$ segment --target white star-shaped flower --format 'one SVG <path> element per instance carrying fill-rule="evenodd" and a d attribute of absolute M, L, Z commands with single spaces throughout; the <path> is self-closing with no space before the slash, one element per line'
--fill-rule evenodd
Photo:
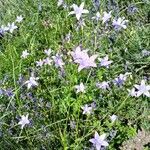
<path fill-rule="evenodd" d="M 44 50 L 44 53 L 48 56 L 50 56 L 51 52 L 51 49 L 50 48 L 46 50 Z"/>
<path fill-rule="evenodd" d="M 23 59 L 28 58 L 26 57 L 30 54 L 26 51 L 28 50 L 24 50 L 22 53 L 21 58 L 25 58 Z"/>
<path fill-rule="evenodd" d="M 118 20 L 114 19 L 112 25 L 115 26 L 116 29 L 122 29 L 120 28 L 126 29 L 127 27 L 126 23 L 129 21 L 124 19 L 126 18 L 123 17 L 121 18 L 116 19 Z"/>
<path fill-rule="evenodd" d="M 26 81 L 25 84 L 27 84 L 27 88 L 29 89 L 33 86 L 38 86 L 37 80 L 40 78 L 34 77 L 33 73 L 30 78 L 28 78 L 30 79 Z"/>
<path fill-rule="evenodd" d="M 38 68 L 38 66 L 42 67 L 44 63 L 44 61 L 40 59 L 39 61 L 36 61 L 36 65 Z"/>
<path fill-rule="evenodd" d="M 8 23 L 7 27 L 9 28 L 9 32 L 12 33 L 13 33 L 14 30 L 18 28 L 14 23 L 14 21 L 12 24 Z"/>
<path fill-rule="evenodd" d="M 83 9 L 84 7 L 84 3 L 83 1 L 79 7 L 75 4 L 72 5 L 72 9 L 73 7 L 74 11 L 72 11 L 68 14 L 70 15 L 75 14 L 78 21 L 79 20 L 80 20 L 82 14 L 85 13 L 89 13 L 89 11 L 85 9 Z"/>
<path fill-rule="evenodd" d="M 117 116 L 113 114 L 114 115 L 110 116 L 110 121 L 111 119 L 112 123 L 114 123 L 118 117 Z"/>
<path fill-rule="evenodd" d="M 28 118 L 29 114 L 25 115 L 27 116 L 22 115 L 21 118 L 21 119 L 18 124 L 21 125 L 21 129 L 23 129 L 25 125 L 30 123 L 29 119 Z"/>
<path fill-rule="evenodd" d="M 96 83 L 96 86 L 101 89 L 105 89 L 104 90 L 111 88 L 109 86 L 109 83 L 105 81 L 104 81 L 100 83 Z"/>
<path fill-rule="evenodd" d="M 103 23 L 106 23 L 111 17 L 111 10 L 109 13 L 105 12 L 103 12 L 103 16 L 102 19 Z"/>
<path fill-rule="evenodd" d="M 109 60 L 108 55 L 106 55 L 103 59 L 99 58 L 98 60 L 100 61 L 100 66 L 105 66 L 103 67 L 109 68 L 109 65 L 114 61 L 109 61 L 108 58 Z"/>
<path fill-rule="evenodd" d="M 92 113 L 92 109 L 94 108 L 90 107 L 86 104 L 85 106 L 81 107 L 83 111 L 83 114 L 87 114 L 88 115 Z"/>
<path fill-rule="evenodd" d="M 98 21 L 99 19 L 100 21 L 100 17 L 101 17 L 99 12 L 96 13 L 96 16 L 92 17 L 92 19 L 94 19 Z"/>
<path fill-rule="evenodd" d="M 146 85 L 145 82 L 145 80 L 142 80 L 140 85 L 136 85 L 138 84 L 134 85 L 137 90 L 138 90 L 137 93 L 137 97 L 141 96 L 142 94 L 148 97 L 150 97 L 150 91 L 149 93 L 150 89 L 150 85 Z"/>
<path fill-rule="evenodd" d="M 78 93 L 80 92 L 85 93 L 85 87 L 83 83 L 81 81 L 80 85 L 76 85 L 75 87 L 77 91 L 75 92 Z"/>
<path fill-rule="evenodd" d="M 52 65 L 52 59 L 51 59 L 48 57 L 45 59 L 44 60 L 45 65 Z"/>
<path fill-rule="evenodd" d="M 17 22 L 19 23 L 22 22 L 23 18 L 21 14 L 20 16 L 17 16 L 16 21 Z"/>
<path fill-rule="evenodd" d="M 100 137 L 99 135 L 96 131 L 95 134 L 94 138 L 93 138 L 89 140 L 92 144 L 93 142 L 93 144 L 96 148 L 96 150 L 100 150 L 103 145 L 105 147 L 109 145 L 107 141 L 105 141 L 106 135 L 107 134 L 102 134 Z"/>

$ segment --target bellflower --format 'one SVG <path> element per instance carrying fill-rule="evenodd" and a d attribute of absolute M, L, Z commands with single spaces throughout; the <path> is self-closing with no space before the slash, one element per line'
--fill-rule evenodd
<path fill-rule="evenodd" d="M 102 134 L 100 137 L 99 135 L 96 131 L 95 134 L 94 138 L 93 138 L 89 140 L 96 148 L 96 150 L 100 150 L 103 145 L 105 147 L 109 145 L 107 141 L 105 141 L 106 135 L 107 134 Z"/>
<path fill-rule="evenodd" d="M 137 97 L 137 90 L 136 92 L 135 88 L 130 89 L 132 90 L 127 89 L 129 93 L 129 95 L 133 97 Z"/>
<path fill-rule="evenodd" d="M 110 116 L 110 121 L 111 119 L 112 123 L 114 123 L 118 117 L 117 116 L 113 114 L 114 115 Z"/>
<path fill-rule="evenodd" d="M 40 59 L 39 61 L 36 61 L 36 65 L 38 68 L 38 66 L 42 67 L 44 63 L 44 61 Z"/>
<path fill-rule="evenodd" d="M 104 90 L 111 88 L 109 86 L 109 83 L 105 81 L 104 81 L 100 83 L 96 83 L 96 86 L 101 89 L 105 89 Z"/>
<path fill-rule="evenodd" d="M 111 10 L 109 13 L 105 12 L 103 14 L 102 20 L 104 24 L 105 22 L 106 24 L 107 20 L 108 22 L 111 17 Z"/>
<path fill-rule="evenodd" d="M 122 29 L 120 28 L 126 29 L 127 28 L 126 23 L 129 21 L 124 19 L 126 18 L 123 17 L 122 18 L 114 19 L 112 25 L 117 29 Z"/>
<path fill-rule="evenodd" d="M 78 93 L 80 92 L 85 93 L 85 87 L 83 83 L 81 81 L 80 85 L 76 85 L 75 87 L 77 91 L 75 92 Z"/>
<path fill-rule="evenodd" d="M 16 21 L 17 22 L 19 23 L 22 22 L 23 18 L 21 15 L 19 16 L 17 16 Z"/>
<path fill-rule="evenodd" d="M 100 66 L 105 66 L 103 67 L 109 68 L 109 65 L 114 61 L 109 61 L 108 58 L 109 60 L 108 55 L 106 55 L 103 59 L 99 58 L 98 60 L 100 61 Z"/>
<path fill-rule="evenodd" d="M 44 50 L 44 53 L 48 56 L 50 56 L 51 52 L 51 49 L 46 49 L 48 50 Z"/>
<path fill-rule="evenodd" d="M 26 51 L 28 50 L 24 50 L 22 53 L 21 58 L 25 58 L 23 59 L 28 58 L 26 57 L 30 54 Z"/>
<path fill-rule="evenodd" d="M 52 61 L 48 56 L 47 58 L 43 60 L 45 65 L 52 65 Z"/>
<path fill-rule="evenodd" d="M 55 63 L 55 66 L 58 67 L 63 68 L 64 63 L 62 59 L 61 55 L 57 54 L 54 56 L 52 56 L 53 59 Z"/>
<path fill-rule="evenodd" d="M 85 106 L 81 107 L 83 111 L 83 114 L 87 114 L 88 115 L 92 113 L 92 109 L 94 108 L 90 107 L 86 104 Z"/>
<path fill-rule="evenodd" d="M 68 14 L 70 15 L 75 14 L 78 21 L 79 20 L 80 20 L 82 14 L 85 13 L 89 13 L 89 11 L 85 9 L 83 9 L 84 7 L 84 2 L 82 3 L 81 4 L 79 7 L 75 4 L 72 5 L 71 7 L 72 7 L 74 11 L 72 11 Z"/>
<path fill-rule="evenodd" d="M 96 16 L 92 17 L 92 19 L 94 19 L 98 21 L 99 19 L 100 21 L 100 17 L 101 17 L 99 12 L 96 13 Z"/>
<path fill-rule="evenodd" d="M 142 80 L 140 85 L 136 85 L 138 84 L 134 85 L 137 90 L 138 90 L 137 93 L 137 97 L 141 96 L 142 95 L 146 95 L 144 96 L 150 97 L 150 91 L 149 93 L 150 89 L 150 85 L 146 85 L 145 82 L 145 80 Z"/>
<path fill-rule="evenodd" d="M 21 119 L 18 124 L 21 125 L 21 129 L 23 129 L 25 125 L 30 123 L 29 119 L 28 118 L 29 114 L 25 115 L 27 116 L 22 115 L 21 118 Z"/>
<path fill-rule="evenodd" d="M 30 79 L 26 81 L 25 84 L 27 84 L 27 88 L 29 89 L 33 86 L 38 86 L 37 80 L 40 78 L 34 77 L 33 73 L 30 78 L 28 78 Z"/>
<path fill-rule="evenodd" d="M 18 28 L 14 23 L 14 21 L 12 24 L 8 23 L 7 27 L 9 28 L 9 32 L 12 33 L 13 33 L 14 30 Z"/>
<path fill-rule="evenodd" d="M 86 57 L 83 57 L 80 61 L 78 69 L 78 73 L 79 72 L 83 69 L 86 68 L 97 67 L 96 62 L 95 64 L 95 60 L 98 56 L 99 55 L 94 55 L 92 56 L 88 57 L 90 56 Z"/>

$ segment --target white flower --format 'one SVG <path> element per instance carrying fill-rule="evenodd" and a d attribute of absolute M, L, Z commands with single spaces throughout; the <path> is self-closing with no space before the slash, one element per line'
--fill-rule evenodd
<path fill-rule="evenodd" d="M 145 82 L 145 80 L 142 80 L 140 85 L 136 85 L 138 84 L 134 85 L 138 91 L 137 92 L 137 97 L 141 96 L 142 94 L 148 97 L 150 97 L 150 91 L 149 93 L 150 87 L 150 85 L 146 85 Z"/>
<path fill-rule="evenodd" d="M 7 32 L 9 29 L 9 28 L 3 25 L 2 24 L 1 29 L 3 32 Z"/>
<path fill-rule="evenodd" d="M 62 59 L 62 55 L 59 55 L 58 53 L 54 56 L 52 56 L 53 59 L 55 63 L 55 66 L 58 67 L 63 68 L 64 64 L 65 64 Z"/>
<path fill-rule="evenodd" d="M 96 131 L 95 134 L 94 138 L 93 138 L 89 140 L 92 144 L 93 142 L 93 144 L 96 148 L 96 150 L 100 150 L 102 145 L 103 146 L 105 147 L 109 145 L 108 142 L 105 141 L 106 135 L 107 134 L 102 134 L 100 137 L 99 135 Z"/>
<path fill-rule="evenodd" d="M 28 119 L 29 114 L 25 115 L 27 116 L 22 115 L 21 118 L 21 119 L 18 124 L 21 125 L 21 129 L 23 129 L 25 125 L 30 123 L 30 121 Z"/>
<path fill-rule="evenodd" d="M 52 65 L 52 60 L 48 57 L 45 59 L 44 60 L 45 65 Z"/>
<path fill-rule="evenodd" d="M 10 33 L 13 33 L 14 30 L 18 28 L 14 23 L 14 21 L 11 25 L 9 22 L 7 26 L 8 28 Z"/>
<path fill-rule="evenodd" d="M 42 67 L 44 63 L 44 61 L 40 59 L 39 61 L 36 61 L 36 65 L 38 68 L 38 66 Z"/>
<path fill-rule="evenodd" d="M 76 85 L 75 88 L 77 89 L 76 93 L 83 92 L 81 93 L 85 93 L 85 87 L 83 83 L 81 81 L 80 85 Z"/>
<path fill-rule="evenodd" d="M 84 107 L 80 107 L 83 109 L 83 114 L 87 114 L 88 115 L 92 113 L 92 109 L 94 108 L 90 107 L 86 104 Z"/>
<path fill-rule="evenodd" d="M 16 21 L 17 22 L 19 23 L 22 22 L 23 18 L 21 15 L 19 16 L 17 16 Z"/>
<path fill-rule="evenodd" d="M 100 21 L 100 17 L 101 17 L 99 12 L 96 13 L 96 16 L 92 17 L 92 19 L 94 19 L 98 21 L 99 19 Z"/>
<path fill-rule="evenodd" d="M 34 77 L 33 73 L 30 78 L 28 78 L 30 79 L 26 81 L 25 84 L 27 84 L 27 88 L 29 89 L 33 86 L 38 86 L 37 80 L 40 78 Z"/>
<path fill-rule="evenodd" d="M 23 59 L 28 58 L 26 57 L 30 54 L 26 51 L 28 50 L 24 50 L 22 53 L 21 58 L 25 58 Z"/>
<path fill-rule="evenodd" d="M 62 4 L 63 6 L 64 0 L 58 0 L 57 5 L 57 7 L 60 7 Z"/>
<path fill-rule="evenodd" d="M 82 14 L 85 13 L 89 13 L 89 11 L 85 9 L 83 9 L 84 7 L 84 3 L 83 1 L 79 7 L 75 4 L 72 5 L 72 6 L 74 10 L 75 11 L 72 11 L 68 14 L 70 15 L 75 14 L 78 21 L 79 20 L 80 20 Z"/>
<path fill-rule="evenodd" d="M 105 66 L 103 67 L 109 68 L 109 65 L 114 61 L 108 61 L 109 57 L 108 59 L 108 55 L 106 55 L 103 59 L 101 58 L 97 59 L 100 61 L 100 66 Z"/>
<path fill-rule="evenodd" d="M 130 91 L 128 88 L 129 95 L 133 97 L 137 97 L 137 91 L 136 93 L 135 88 L 132 88 Z"/>
<path fill-rule="evenodd" d="M 44 53 L 48 56 L 50 56 L 51 52 L 51 49 L 46 49 L 48 50 L 44 50 Z"/>
<path fill-rule="evenodd" d="M 122 17 L 122 18 L 118 18 L 116 21 L 114 18 L 112 25 L 115 26 L 116 29 L 122 29 L 120 28 L 126 29 L 127 28 L 126 23 L 129 21 L 124 19 L 126 18 Z"/>
<path fill-rule="evenodd" d="M 115 122 L 118 117 L 117 116 L 113 114 L 114 115 L 110 116 L 110 118 L 113 124 Z"/>
<path fill-rule="evenodd" d="M 109 85 L 108 82 L 104 81 L 101 83 L 96 83 L 96 86 L 101 89 L 105 89 L 103 90 L 109 89 Z"/>
<path fill-rule="evenodd" d="M 103 23 L 107 22 L 111 17 L 111 10 L 109 13 L 105 12 L 104 11 L 102 19 Z"/>

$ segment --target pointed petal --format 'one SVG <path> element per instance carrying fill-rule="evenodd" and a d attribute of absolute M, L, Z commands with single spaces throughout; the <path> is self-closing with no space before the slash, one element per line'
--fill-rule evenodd
<path fill-rule="evenodd" d="M 80 72 L 83 68 L 84 70 L 84 66 L 80 65 L 78 68 L 78 72 Z"/>
<path fill-rule="evenodd" d="M 81 12 L 84 13 L 86 13 L 84 14 L 89 13 L 89 11 L 85 9 Z"/>
<path fill-rule="evenodd" d="M 100 144 L 103 146 L 108 146 L 109 144 L 105 141 L 104 141 Z"/>
<path fill-rule="evenodd" d="M 71 15 L 75 14 L 75 11 L 71 11 L 68 15 L 68 16 Z"/>
<path fill-rule="evenodd" d="M 77 20 L 80 20 L 81 14 L 81 13 L 77 14 L 76 15 Z"/>
<path fill-rule="evenodd" d="M 81 9 L 85 8 L 84 7 L 84 2 L 82 2 L 80 6 Z"/>
<path fill-rule="evenodd" d="M 101 135 L 100 138 L 102 140 L 104 140 L 106 138 L 106 134 L 105 133 Z"/>

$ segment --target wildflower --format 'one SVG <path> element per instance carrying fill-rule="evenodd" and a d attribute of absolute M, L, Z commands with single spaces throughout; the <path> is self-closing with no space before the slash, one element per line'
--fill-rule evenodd
<path fill-rule="evenodd" d="M 110 116 L 110 118 L 113 124 L 115 122 L 118 117 L 117 116 L 113 114 L 114 115 Z"/>
<path fill-rule="evenodd" d="M 14 23 L 14 21 L 12 24 L 8 23 L 8 26 L 7 26 L 10 33 L 13 33 L 14 30 L 18 28 Z"/>
<path fill-rule="evenodd" d="M 99 58 L 98 60 L 100 61 L 100 66 L 105 66 L 103 67 L 109 68 L 109 65 L 114 61 L 108 61 L 109 57 L 108 59 L 108 55 L 106 55 L 103 59 Z"/>
<path fill-rule="evenodd" d="M 92 113 L 92 109 L 94 108 L 90 107 L 86 104 L 85 106 L 81 107 L 83 111 L 83 114 L 87 114 L 88 115 Z"/>
<path fill-rule="evenodd" d="M 133 97 L 137 97 L 137 91 L 136 93 L 135 88 L 130 89 L 132 90 L 127 89 L 129 93 L 129 95 Z"/>
<path fill-rule="evenodd" d="M 79 29 L 85 27 L 83 26 L 87 26 L 86 25 L 83 19 L 82 19 L 78 21 L 77 24 L 76 30 L 78 31 Z"/>
<path fill-rule="evenodd" d="M 114 19 L 112 24 L 115 28 L 119 30 L 120 29 L 122 28 L 125 29 L 127 28 L 126 23 L 129 21 L 124 19 L 126 18 L 123 17 L 121 18 L 116 19 L 118 20 Z"/>
<path fill-rule="evenodd" d="M 140 85 L 136 85 L 138 84 L 134 85 L 137 90 L 138 90 L 137 93 L 137 97 L 141 96 L 142 94 L 148 97 L 150 97 L 150 91 L 149 93 L 150 87 L 150 85 L 146 85 L 145 82 L 145 80 L 142 80 Z"/>
<path fill-rule="evenodd" d="M 89 11 L 85 9 L 83 9 L 84 7 L 84 2 L 82 3 L 81 4 L 79 7 L 75 4 L 72 5 L 72 6 L 74 10 L 75 11 L 72 11 L 68 14 L 70 15 L 75 14 L 78 21 L 79 20 L 80 20 L 82 14 L 85 13 L 89 13 Z"/>
<path fill-rule="evenodd" d="M 63 60 L 62 59 L 61 55 L 57 54 L 54 56 L 52 56 L 53 59 L 55 63 L 55 66 L 58 67 L 62 68 L 64 64 Z"/>
<path fill-rule="evenodd" d="M 24 50 L 22 53 L 21 58 L 25 58 L 23 59 L 28 58 L 26 57 L 30 54 L 26 51 L 28 50 Z"/>
<path fill-rule="evenodd" d="M 89 56 L 87 57 L 83 57 L 80 61 L 78 69 L 78 73 L 79 72 L 83 69 L 86 68 L 97 67 L 96 62 L 95 64 L 95 60 L 98 56 L 99 55 L 94 55 L 90 57 Z"/>
<path fill-rule="evenodd" d="M 48 57 L 45 59 L 44 60 L 45 65 L 51 65 L 52 64 L 52 60 Z"/>
<path fill-rule="evenodd" d="M 101 83 L 96 83 L 96 86 L 101 89 L 105 89 L 103 90 L 109 89 L 109 85 L 108 82 L 104 81 Z"/>
<path fill-rule="evenodd" d="M 21 129 L 23 129 L 25 125 L 30 123 L 30 121 L 28 119 L 29 114 L 25 115 L 27 116 L 22 115 L 21 118 L 21 119 L 18 124 L 21 125 Z"/>
<path fill-rule="evenodd" d="M 48 56 L 50 56 L 51 52 L 51 49 L 46 49 L 48 50 L 44 50 L 44 53 Z"/>
<path fill-rule="evenodd" d="M 10 29 L 6 26 L 2 25 L 1 28 L 2 32 L 6 32 Z"/>
<path fill-rule="evenodd" d="M 98 21 L 99 19 L 100 21 L 100 17 L 101 17 L 99 12 L 96 13 L 96 16 L 92 17 L 92 19 L 94 19 Z"/>
<path fill-rule="evenodd" d="M 21 21 L 22 23 L 23 17 L 21 15 L 19 16 L 17 16 L 16 22 L 20 23 Z"/>
<path fill-rule="evenodd" d="M 81 52 L 81 47 L 80 46 L 76 47 L 76 48 L 74 52 L 70 52 L 70 53 L 73 58 L 75 63 L 80 63 L 80 60 L 84 58 L 84 57 L 88 57 L 87 50 L 82 50 Z"/>
<path fill-rule="evenodd" d="M 122 86 L 126 80 L 127 78 L 127 76 L 123 74 L 120 74 L 118 77 L 113 80 L 114 84 L 120 86 Z"/>
<path fill-rule="evenodd" d="M 77 89 L 76 93 L 83 92 L 81 93 L 85 93 L 85 87 L 83 83 L 81 81 L 80 85 L 76 85 L 75 88 Z"/>
<path fill-rule="evenodd" d="M 26 81 L 25 84 L 27 84 L 27 88 L 29 89 L 33 86 L 38 86 L 37 80 L 40 78 L 34 77 L 33 73 L 30 78 L 28 78 L 30 79 Z"/>
<path fill-rule="evenodd" d="M 93 142 L 93 144 L 96 148 L 96 150 L 100 150 L 103 145 L 105 147 L 109 145 L 108 142 L 105 141 L 106 134 L 102 134 L 100 137 L 99 135 L 96 131 L 95 134 L 94 138 L 93 138 L 89 140 L 92 144 Z"/>
<path fill-rule="evenodd" d="M 74 121 L 70 121 L 70 125 L 69 123 L 71 129 L 75 129 L 76 127 L 76 122 Z"/>
<path fill-rule="evenodd" d="M 105 12 L 104 11 L 102 19 L 103 23 L 106 23 L 111 17 L 111 10 L 109 13 Z"/>
<path fill-rule="evenodd" d="M 62 4 L 63 6 L 64 0 L 58 0 L 57 5 L 57 7 L 60 7 Z"/>
<path fill-rule="evenodd" d="M 38 68 L 38 66 L 42 67 L 44 62 L 44 61 L 40 59 L 39 61 L 36 61 L 36 65 Z"/>

